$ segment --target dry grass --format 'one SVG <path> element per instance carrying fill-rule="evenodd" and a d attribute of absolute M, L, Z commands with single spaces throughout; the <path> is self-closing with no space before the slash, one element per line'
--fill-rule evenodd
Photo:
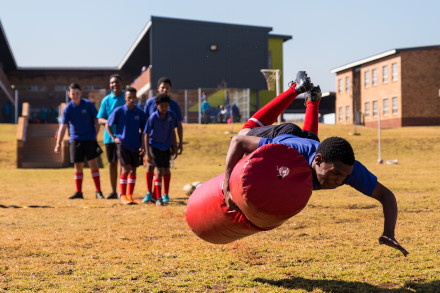
<path fill-rule="evenodd" d="M 73 201 L 65 199 L 73 192 L 73 169 L 15 169 L 15 125 L 0 125 L 0 176 L 1 180 L 0 207 L 0 291 L 137 292 L 343 292 L 440 292 L 439 178 L 440 127 L 420 127 L 386 130 L 382 132 L 382 156 L 384 160 L 399 159 L 398 165 L 377 165 L 377 134 L 375 130 L 359 127 L 360 136 L 349 136 L 350 127 L 320 125 L 321 138 L 335 134 L 348 138 L 355 150 L 357 157 L 379 177 L 380 181 L 393 190 L 397 198 L 400 210 L 396 237 L 411 254 L 406 259 L 397 251 L 377 244 L 382 228 L 383 219 L 380 205 L 375 201 L 349 188 L 314 192 L 309 204 L 303 211 L 275 230 L 254 235 L 227 245 L 213 245 L 198 239 L 187 227 L 184 215 L 186 199 L 181 190 L 184 184 L 194 181 L 205 181 L 222 172 L 230 135 L 224 133 L 231 128 L 225 125 L 185 125 L 185 143 L 184 155 L 178 158 L 172 171 L 171 205 L 162 208 L 147 204 L 124 207 L 111 200 L 97 200 L 93 198 L 93 182 L 85 169 L 84 189 L 86 199 Z M 139 168 L 136 198 L 140 200 L 145 192 L 144 170 Z M 109 186 L 107 168 L 101 170 L 103 190 Z"/>

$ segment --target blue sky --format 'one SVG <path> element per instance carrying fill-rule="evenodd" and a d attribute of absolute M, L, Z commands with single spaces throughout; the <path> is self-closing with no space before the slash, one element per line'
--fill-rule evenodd
<path fill-rule="evenodd" d="M 308 1 L 286 0 L 263 1 L 259 0 L 226 0 L 222 1 L 180 0 L 157 1 L 143 0 L 77 0 L 73 1 L 53 0 L 0 0 L 0 18 L 18 66 L 24 67 L 91 66 L 101 67 L 118 66 L 152 15 L 166 17 L 272 27 L 274 34 L 292 35 L 293 39 L 284 43 L 284 86 L 294 77 L 297 71 L 304 70 L 308 72 L 315 84 L 320 84 L 323 91 L 335 90 L 335 76 L 330 70 L 348 63 L 396 48 L 400 48 L 435 45 L 440 45 L 440 1 L 431 0 L 407 1 L 388 0 L 352 1 L 347 0 L 336 1 L 312 0 Z"/>

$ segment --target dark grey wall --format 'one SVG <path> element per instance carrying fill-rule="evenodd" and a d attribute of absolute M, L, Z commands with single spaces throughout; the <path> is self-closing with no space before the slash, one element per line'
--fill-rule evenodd
<path fill-rule="evenodd" d="M 217 88 L 225 81 L 228 88 L 239 88 L 266 89 L 266 83 L 259 69 L 267 68 L 268 33 L 272 28 L 235 25 L 227 24 L 152 17 L 152 25 L 150 31 L 150 39 L 152 74 L 152 84 L 154 88 L 158 79 L 163 76 L 171 77 L 174 89 Z M 214 52 L 210 51 L 210 44 L 217 44 L 218 50 Z"/>

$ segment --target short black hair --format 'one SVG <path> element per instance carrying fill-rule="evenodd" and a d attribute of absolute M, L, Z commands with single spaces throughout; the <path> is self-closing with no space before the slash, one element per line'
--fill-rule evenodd
<path fill-rule="evenodd" d="M 76 90 L 81 90 L 81 88 L 79 84 L 77 83 L 71 83 L 69 86 L 69 90 L 78 89 Z"/>
<path fill-rule="evenodd" d="M 128 87 L 125 88 L 126 93 L 127 92 L 131 92 L 135 94 L 137 93 L 137 90 L 133 87 L 128 86 Z"/>
<path fill-rule="evenodd" d="M 161 83 L 166 83 L 170 85 L 171 88 L 172 86 L 172 84 L 170 78 L 166 77 L 163 77 L 159 78 L 157 85 L 157 87 L 158 89 Z"/>
<path fill-rule="evenodd" d="M 110 75 L 109 81 L 110 80 L 115 77 L 116 78 L 120 80 L 122 83 L 122 79 L 120 75 L 116 73 L 117 74 L 114 74 Z"/>
<path fill-rule="evenodd" d="M 350 166 L 354 165 L 355 158 L 353 150 L 349 142 L 343 138 L 339 137 L 329 137 L 321 142 L 317 149 L 316 153 L 320 153 L 324 162 L 334 162 L 339 161 Z"/>
<path fill-rule="evenodd" d="M 166 94 L 160 94 L 155 97 L 155 104 L 158 105 L 162 103 L 170 103 L 170 96 Z"/>

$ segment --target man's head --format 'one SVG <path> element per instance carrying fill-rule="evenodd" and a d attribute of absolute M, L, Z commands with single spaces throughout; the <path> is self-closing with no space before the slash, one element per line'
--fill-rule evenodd
<path fill-rule="evenodd" d="M 312 169 L 314 170 L 320 184 L 323 189 L 333 189 L 341 185 L 346 177 L 351 174 L 355 160 L 354 152 L 349 142 L 340 137 L 330 137 L 321 142 L 321 143 L 318 147 L 314 160 L 312 164 Z"/>
<path fill-rule="evenodd" d="M 122 93 L 122 79 L 119 74 L 112 74 L 110 77 L 109 81 L 110 85 L 109 85 L 111 90 L 116 96 L 120 96 Z"/>
<path fill-rule="evenodd" d="M 125 98 L 126 104 L 129 109 L 133 109 L 135 106 L 137 100 L 137 96 L 136 95 L 137 91 L 135 88 L 131 87 L 127 87 L 125 91 Z"/>
<path fill-rule="evenodd" d="M 165 94 L 159 94 L 159 95 L 155 97 L 155 103 L 158 110 L 159 114 L 165 115 L 168 111 L 170 100 L 170 99 L 169 95 Z"/>
<path fill-rule="evenodd" d="M 171 91 L 171 85 L 172 87 L 171 81 L 169 78 L 165 77 L 161 77 L 158 81 L 157 86 L 157 90 L 159 94 L 169 94 Z"/>
<path fill-rule="evenodd" d="M 71 100 L 77 105 L 81 102 L 80 101 L 82 93 L 80 85 L 76 83 L 72 83 L 71 85 L 70 83 L 68 95 Z"/>

